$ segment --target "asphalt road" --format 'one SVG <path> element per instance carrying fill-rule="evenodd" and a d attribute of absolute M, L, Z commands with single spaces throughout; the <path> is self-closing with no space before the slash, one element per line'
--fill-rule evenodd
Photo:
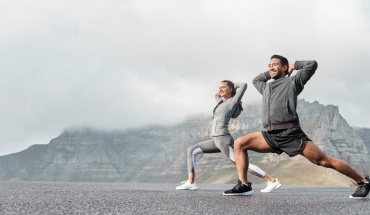
<path fill-rule="evenodd" d="M 232 187 L 234 185 L 216 184 L 198 184 L 199 189 L 194 191 L 175 191 L 176 184 L 136 184 L 114 183 L 63 183 L 41 182 L 0 182 L 0 214 L 203 214 L 305 214 L 370 214 L 370 198 L 359 200 L 349 199 L 349 195 L 354 192 L 355 187 L 329 187 L 283 186 L 274 192 L 265 194 L 258 191 L 265 185 L 253 185 L 255 192 L 252 196 L 222 196 L 223 191 Z"/>

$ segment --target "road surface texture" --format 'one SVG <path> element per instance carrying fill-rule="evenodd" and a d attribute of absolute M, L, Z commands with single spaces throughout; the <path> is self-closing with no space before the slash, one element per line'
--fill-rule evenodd
<path fill-rule="evenodd" d="M 354 192 L 355 187 L 327 187 L 289 186 L 285 185 L 271 193 L 262 193 L 258 192 L 265 185 L 253 185 L 255 192 L 252 196 L 222 196 L 224 190 L 232 188 L 232 184 L 198 184 L 198 190 L 190 191 L 179 191 L 174 188 L 179 184 L 138 184 L 116 183 L 80 183 L 34 182 L 8 182 L 0 182 L 0 214 L 99 214 L 220 214 L 303 214 L 307 215 L 316 214 L 370 214 L 370 198 L 359 200 L 350 199 L 349 195 Z"/>

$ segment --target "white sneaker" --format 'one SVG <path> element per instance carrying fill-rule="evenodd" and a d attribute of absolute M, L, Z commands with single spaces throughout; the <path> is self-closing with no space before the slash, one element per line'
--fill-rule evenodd
<path fill-rule="evenodd" d="M 197 189 L 197 186 L 195 182 L 193 184 L 188 181 L 187 181 L 181 185 L 176 187 L 176 190 L 193 190 Z"/>
<path fill-rule="evenodd" d="M 266 188 L 261 190 L 261 192 L 265 193 L 272 192 L 274 190 L 279 188 L 280 186 L 281 188 L 281 184 L 277 178 L 276 178 L 275 182 L 270 182 L 270 180 L 267 184 L 267 187 Z"/>

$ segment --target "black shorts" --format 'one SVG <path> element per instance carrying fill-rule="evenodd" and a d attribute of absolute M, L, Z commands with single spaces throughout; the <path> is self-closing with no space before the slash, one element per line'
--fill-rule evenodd
<path fill-rule="evenodd" d="M 284 152 L 290 156 L 291 157 L 293 157 L 301 153 L 304 149 L 306 147 L 307 141 L 311 141 L 301 129 L 302 128 L 289 128 L 291 129 L 286 129 L 270 131 L 262 131 L 262 135 L 263 135 L 267 143 L 271 148 L 275 150 L 275 153 L 280 154 Z"/>

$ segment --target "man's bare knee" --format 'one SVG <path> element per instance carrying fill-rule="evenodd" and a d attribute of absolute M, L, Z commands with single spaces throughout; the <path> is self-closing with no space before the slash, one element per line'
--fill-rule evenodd
<path fill-rule="evenodd" d="M 242 150 L 243 146 L 243 140 L 242 142 L 241 138 L 237 138 L 234 142 L 234 150 L 237 151 Z"/>
<path fill-rule="evenodd" d="M 313 163 L 317 165 L 322 166 L 327 168 L 331 168 L 333 167 L 332 162 L 333 164 L 333 158 L 327 155 L 311 141 L 307 142 L 307 145 L 302 154 L 309 160 Z"/>
<path fill-rule="evenodd" d="M 248 150 L 249 141 L 249 137 L 248 136 L 245 136 L 237 138 L 234 142 L 234 149 L 235 151 L 242 150 Z"/>
<path fill-rule="evenodd" d="M 321 157 L 321 158 L 314 161 L 312 162 L 315 163 L 317 165 L 328 168 L 331 168 L 332 167 L 331 163 L 329 159 L 329 157 Z"/>

